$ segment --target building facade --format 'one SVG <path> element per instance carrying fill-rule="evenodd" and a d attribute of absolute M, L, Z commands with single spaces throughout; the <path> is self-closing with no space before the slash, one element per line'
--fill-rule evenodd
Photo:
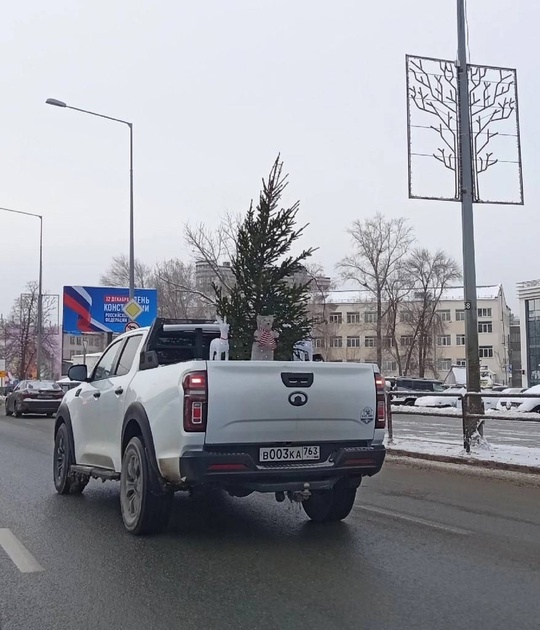
<path fill-rule="evenodd" d="M 540 384 L 540 280 L 535 280 L 518 283 L 517 288 L 519 301 L 520 315 L 520 331 L 522 374 L 522 387 L 529 387 Z"/>
<path fill-rule="evenodd" d="M 107 344 L 107 334 L 93 334 L 75 335 L 63 334 L 62 355 L 62 360 L 66 362 L 70 361 L 73 356 L 76 355 L 84 354 L 86 345 L 86 352 L 88 353 L 103 352 Z"/>
<path fill-rule="evenodd" d="M 325 303 L 314 305 L 314 345 L 327 361 L 346 361 L 375 362 L 377 355 L 377 340 L 376 336 L 377 316 L 375 305 L 366 293 L 355 291 L 334 291 L 329 293 Z M 444 379 L 453 366 L 466 367 L 465 319 L 463 287 L 456 287 L 445 290 L 436 308 L 437 325 L 433 327 L 425 343 L 429 357 L 424 376 Z M 511 371 L 509 363 L 510 311 L 507 306 L 502 285 L 478 287 L 478 324 L 481 367 L 483 372 L 491 374 L 493 380 L 504 385 L 509 384 Z M 383 363 L 380 367 L 386 376 L 395 376 L 404 373 L 404 357 L 411 356 L 411 346 L 416 343 L 406 308 L 397 314 L 392 335 L 388 334 L 388 321 L 383 321 Z M 406 374 L 416 376 L 413 363 Z"/>

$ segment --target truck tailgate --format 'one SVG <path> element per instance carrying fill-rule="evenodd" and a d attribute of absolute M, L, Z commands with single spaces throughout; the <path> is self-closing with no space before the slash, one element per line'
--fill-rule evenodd
<path fill-rule="evenodd" d="M 301 362 L 231 361 L 227 362 L 207 361 L 208 379 L 208 416 L 205 440 L 207 444 L 232 444 L 293 442 L 300 443 L 357 440 L 372 440 L 374 436 L 376 401 L 374 370 L 372 364 L 344 363 Z"/>

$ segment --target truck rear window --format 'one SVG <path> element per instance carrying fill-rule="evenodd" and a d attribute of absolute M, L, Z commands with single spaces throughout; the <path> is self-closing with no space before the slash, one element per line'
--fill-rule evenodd
<path fill-rule="evenodd" d="M 202 356 L 196 357 L 196 336 L 194 332 L 188 332 L 168 333 L 161 333 L 149 349 L 156 351 L 160 365 L 169 365 L 189 361 L 198 358 L 208 361 L 210 344 L 213 339 L 219 336 L 219 334 L 213 333 L 202 333 Z"/>

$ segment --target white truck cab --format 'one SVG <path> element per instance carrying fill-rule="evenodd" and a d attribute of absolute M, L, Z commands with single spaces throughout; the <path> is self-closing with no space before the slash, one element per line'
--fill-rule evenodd
<path fill-rule="evenodd" d="M 385 457 L 384 436 L 388 409 L 383 379 L 374 364 L 297 361 L 208 361 L 210 341 L 220 335 L 218 323 L 202 321 L 157 320 L 151 328 L 133 330 L 113 340 L 90 373 L 83 364 L 70 367 L 69 377 L 81 383 L 66 393 L 55 422 L 54 483 L 60 494 L 81 493 L 91 477 L 120 481 L 121 510 L 125 527 L 135 535 L 159 530 L 167 525 L 174 492 L 213 487 L 222 489 L 234 496 L 246 496 L 256 491 L 274 493 L 278 502 L 286 499 L 301 502 L 308 517 L 320 521 L 340 520 L 350 514 L 361 478 L 379 473 Z"/>

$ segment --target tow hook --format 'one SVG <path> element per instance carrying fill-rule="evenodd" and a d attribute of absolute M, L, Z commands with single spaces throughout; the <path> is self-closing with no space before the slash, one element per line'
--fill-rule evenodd
<path fill-rule="evenodd" d="M 294 491 L 287 491 L 287 495 L 290 501 L 293 502 L 300 503 L 310 498 L 311 494 L 310 488 L 310 483 L 304 483 L 304 490 Z"/>

